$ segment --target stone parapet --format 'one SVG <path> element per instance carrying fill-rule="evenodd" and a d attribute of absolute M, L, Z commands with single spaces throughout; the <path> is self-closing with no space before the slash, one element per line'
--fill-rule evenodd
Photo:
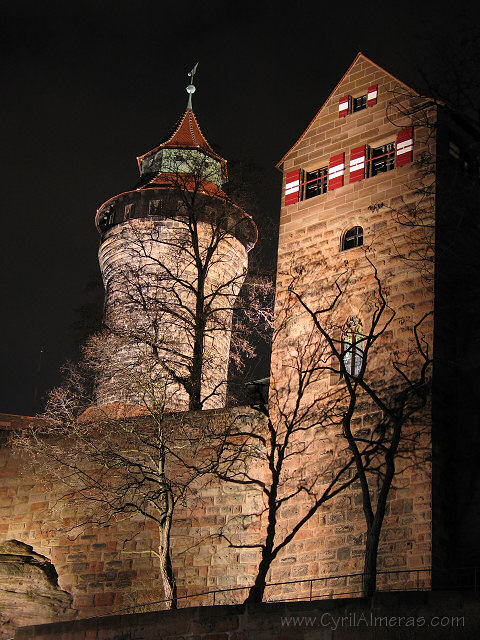
<path fill-rule="evenodd" d="M 333 601 L 291 602 L 190 608 L 174 611 L 112 616 L 72 622 L 21 628 L 16 633 L 15 640 L 48 640 L 60 638 L 64 640 L 87 640 L 94 639 L 113 640 L 118 637 L 127 640 L 371 640 L 396 640 L 401 637 L 423 640 L 472 640 L 480 636 L 480 601 L 477 593 L 425 592 L 378 593 L 371 601 L 360 599 L 340 599 Z"/>

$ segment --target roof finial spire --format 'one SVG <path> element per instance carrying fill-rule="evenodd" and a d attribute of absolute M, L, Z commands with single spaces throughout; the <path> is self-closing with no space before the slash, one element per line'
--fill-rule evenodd
<path fill-rule="evenodd" d="M 188 74 L 189 77 L 190 75 L 191 80 L 190 84 L 187 86 L 186 90 L 189 95 L 188 100 L 187 109 L 192 109 L 192 94 L 195 92 L 196 88 L 193 83 L 194 79 L 194 75 L 196 72 L 199 63 L 197 62 L 192 69 Z"/>

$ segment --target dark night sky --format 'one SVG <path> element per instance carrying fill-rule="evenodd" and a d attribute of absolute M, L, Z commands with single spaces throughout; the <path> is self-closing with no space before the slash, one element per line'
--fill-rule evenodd
<path fill-rule="evenodd" d="M 187 73 L 199 59 L 194 109 L 204 133 L 216 151 L 229 160 L 252 159 L 265 169 L 261 172 L 272 217 L 278 214 L 280 198 L 280 175 L 273 167 L 298 137 L 360 50 L 409 84 L 419 85 L 418 65 L 438 73 L 435 42 L 454 49 L 463 24 L 478 24 L 478 15 L 466 8 L 457 16 L 441 15 L 438 3 L 399 2 L 333 3 L 289 3 L 286 9 L 273 2 L 204 3 L 106 0 L 81 0 L 77 2 L 0 2 L 0 34 L 2 91 L 0 125 L 2 170 L 1 299 L 0 353 L 1 357 L 0 412 L 31 414 L 39 351 L 44 348 L 40 392 L 58 382 L 58 368 L 72 352 L 72 323 L 77 317 L 75 309 L 87 301 L 85 287 L 97 269 L 98 236 L 92 221 L 97 207 L 107 198 L 133 185 L 137 179 L 136 157 L 161 142 L 186 108 Z"/>

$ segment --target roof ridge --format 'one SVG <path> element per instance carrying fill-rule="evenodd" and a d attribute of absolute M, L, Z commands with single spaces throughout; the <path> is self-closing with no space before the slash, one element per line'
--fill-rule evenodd
<path fill-rule="evenodd" d="M 193 128 L 192 119 L 192 115 L 194 118 L 193 110 L 192 110 L 189 115 L 189 124 L 190 132 L 192 136 L 193 141 L 199 146 L 200 146 L 198 142 L 196 141 L 195 134 Z M 201 131 L 197 121 L 196 124 L 201 133 Z"/>

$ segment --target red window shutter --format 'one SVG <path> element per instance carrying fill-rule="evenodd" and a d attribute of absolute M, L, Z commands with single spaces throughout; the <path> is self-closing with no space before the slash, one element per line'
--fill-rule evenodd
<path fill-rule="evenodd" d="M 291 171 L 286 174 L 285 195 L 285 205 L 287 206 L 299 202 L 300 180 L 300 169 L 296 169 L 298 170 Z"/>
<path fill-rule="evenodd" d="M 369 87 L 368 86 L 367 99 L 367 105 L 368 107 L 373 106 L 377 103 L 378 89 L 378 85 L 376 84 Z"/>
<path fill-rule="evenodd" d="M 349 181 L 350 183 L 358 181 L 364 179 L 365 174 L 366 148 L 364 144 L 363 146 L 352 149 L 350 154 L 349 175 Z"/>
<path fill-rule="evenodd" d="M 412 162 L 413 156 L 413 129 L 411 126 L 410 128 L 404 129 L 398 132 L 396 146 L 396 166 L 399 167 Z"/>
<path fill-rule="evenodd" d="M 339 99 L 339 118 L 344 117 L 349 113 L 350 96 L 347 95 Z"/>
<path fill-rule="evenodd" d="M 344 182 L 345 164 L 345 153 L 343 152 L 330 158 L 329 164 L 328 175 L 328 190 L 330 191 L 339 187 L 343 186 Z"/>

